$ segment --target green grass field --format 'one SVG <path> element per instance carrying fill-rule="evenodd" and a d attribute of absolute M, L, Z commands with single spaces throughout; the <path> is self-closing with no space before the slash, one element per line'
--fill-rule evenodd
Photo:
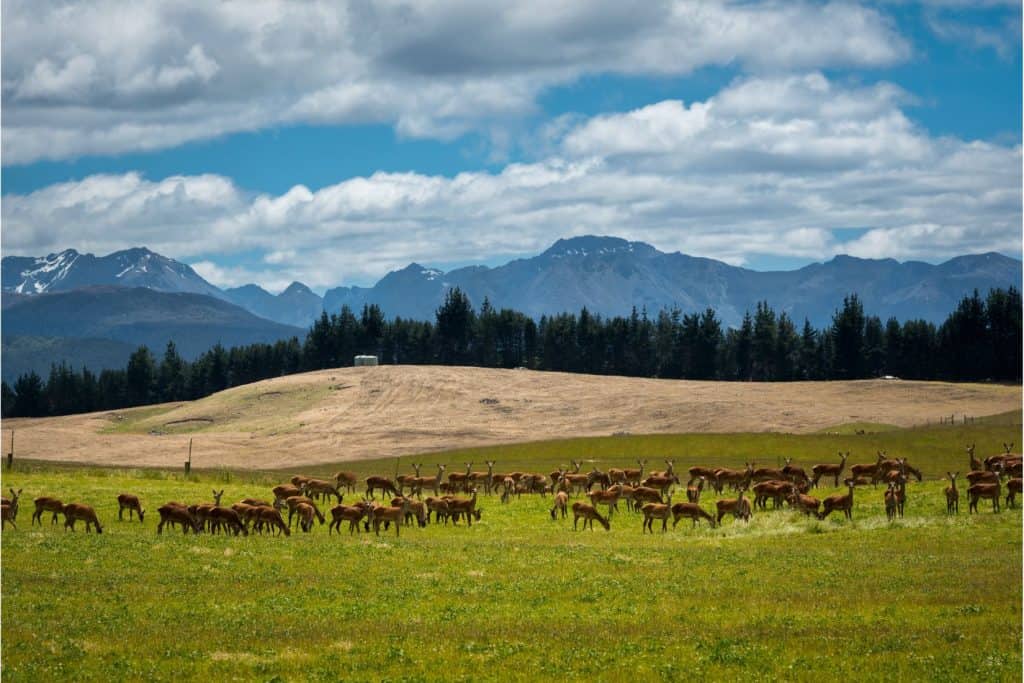
<path fill-rule="evenodd" d="M 641 516 L 624 511 L 612 517 L 612 531 L 573 532 L 571 521 L 549 519 L 550 498 L 526 497 L 502 506 L 496 498 L 483 500 L 483 519 L 472 526 L 403 529 L 402 535 L 327 536 L 326 525 L 290 538 L 156 535 L 157 507 L 168 500 L 207 501 L 213 488 L 225 488 L 225 504 L 249 496 L 269 497 L 269 488 L 292 473 L 210 471 L 185 477 L 177 473 L 17 463 L 2 483 L 25 491 L 17 529 L 2 533 L 2 655 L 4 680 L 174 679 L 261 680 L 597 679 L 676 680 L 691 678 L 819 679 L 827 674 L 859 680 L 1021 680 L 1021 510 L 969 515 L 965 498 L 958 517 L 946 517 L 940 472 L 966 469 L 965 443 L 976 442 L 981 456 L 1001 451 L 1001 441 L 1019 441 L 1021 415 L 1015 412 L 976 424 L 859 434 L 626 436 L 506 446 L 402 459 L 451 465 L 495 459 L 500 470 L 529 469 L 543 472 L 572 458 L 597 460 L 602 468 L 627 465 L 637 457 L 675 457 L 680 472 L 692 464 L 774 463 L 785 454 L 804 466 L 833 459 L 837 450 L 851 451 L 851 462 L 870 462 L 877 448 L 905 457 L 925 472 L 925 482 L 910 484 L 906 518 L 888 523 L 882 505 L 882 489 L 857 488 L 853 524 L 835 516 L 820 522 L 788 511 L 757 513 L 748 525 L 728 518 L 721 529 L 693 528 L 685 521 L 665 534 L 641 535 Z M 50 495 L 94 505 L 105 525 L 104 534 L 67 533 L 59 526 L 30 527 L 31 497 Z M 138 493 L 150 511 L 144 524 L 117 521 L 116 494 L 123 491 Z M 344 467 L 361 473 L 394 473 L 391 460 Z M 706 492 L 703 507 L 713 509 L 715 496 Z"/>

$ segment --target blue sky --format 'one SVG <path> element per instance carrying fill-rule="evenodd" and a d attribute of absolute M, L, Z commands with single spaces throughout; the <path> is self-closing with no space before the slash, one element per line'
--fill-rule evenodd
<path fill-rule="evenodd" d="M 4 253 L 33 253 L 70 247 L 102 253 L 140 243 L 193 264 L 216 285 L 256 282 L 274 290 L 297 278 L 318 289 L 337 284 L 366 284 L 410 261 L 445 267 L 533 254 L 559 237 L 590 232 L 612 234 L 761 269 L 793 267 L 846 252 L 862 256 L 939 261 L 959 253 L 995 250 L 1020 258 L 1021 41 L 1019 4 L 931 3 L 741 5 L 709 3 L 691 11 L 651 2 L 650 17 L 616 16 L 614 6 L 588 2 L 559 17 L 531 18 L 525 3 L 511 3 L 489 17 L 460 2 L 420 11 L 418 31 L 387 30 L 393 15 L 329 7 L 295 18 L 294 6 L 263 17 L 238 7 L 190 16 L 170 5 L 153 17 L 140 8 L 122 20 L 134 30 L 103 36 L 104 12 L 118 12 L 113 3 L 76 4 L 81 22 L 58 22 L 56 11 L 31 22 L 31 4 L 5 3 L 3 57 L 3 185 Z M 379 29 L 384 42 L 361 44 L 368 27 Z M 243 47 L 228 49 L 219 37 L 230 29 Z M 454 49 L 451 41 L 480 33 L 479 43 Z M 157 30 L 180 20 L 176 42 Z M 360 77 L 337 79 L 351 67 Z"/>

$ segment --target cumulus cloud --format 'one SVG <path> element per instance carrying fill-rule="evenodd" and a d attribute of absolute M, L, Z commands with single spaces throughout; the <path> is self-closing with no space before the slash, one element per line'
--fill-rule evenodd
<path fill-rule="evenodd" d="M 6 164 L 163 148 L 228 133 L 296 123 L 388 123 L 404 136 L 449 139 L 471 130 L 483 130 L 532 112 L 542 91 L 590 74 L 676 75 L 709 65 L 738 65 L 750 71 L 888 65 L 908 57 L 909 45 L 878 10 L 849 4 L 659 0 L 632 6 L 609 0 L 551 4 L 545 0 L 506 0 L 484 3 L 449 0 L 366 3 L 174 0 L 149 2 L 5 0 L 2 30 L 3 157 Z"/>
<path fill-rule="evenodd" d="M 219 284 L 238 285 L 250 279 L 277 289 L 297 278 L 314 287 L 371 283 L 388 271 L 415 261 L 436 266 L 485 260 L 496 254 L 535 254 L 559 237 L 582 234 L 609 234 L 647 241 L 658 247 L 742 264 L 759 255 L 823 259 L 835 254 L 937 260 L 964 253 L 995 250 L 1018 255 L 1021 249 L 1021 147 L 932 136 L 915 126 L 899 109 L 909 96 L 890 84 L 852 85 L 812 74 L 743 78 L 703 102 L 664 101 L 632 111 L 563 122 L 551 130 L 551 155 L 535 162 L 507 164 L 500 172 L 464 172 L 450 178 L 412 173 L 375 173 L 312 191 L 301 184 L 280 195 L 251 195 L 221 176 L 199 176 L 150 181 L 135 174 L 93 177 L 3 199 L 3 219 L 7 252 L 39 254 L 71 246 L 103 253 L 138 242 L 177 258 L 193 259 L 200 271 Z M 247 254 L 259 254 L 244 266 L 224 267 Z"/>

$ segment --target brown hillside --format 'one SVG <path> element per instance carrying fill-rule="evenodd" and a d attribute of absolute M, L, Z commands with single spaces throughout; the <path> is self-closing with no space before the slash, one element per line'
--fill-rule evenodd
<path fill-rule="evenodd" d="M 4 451 L 8 448 L 10 428 L 17 429 L 16 454 L 21 457 L 115 465 L 179 467 L 186 455 L 189 436 L 195 438 L 193 466 L 274 468 L 523 441 L 628 433 L 730 432 L 749 431 L 813 432 L 839 423 L 870 422 L 909 426 L 952 414 L 987 415 L 1021 408 L 1021 386 L 892 381 L 777 383 L 732 383 L 660 380 L 461 367 L 383 366 L 329 370 L 275 379 L 232 389 L 199 401 L 58 418 L 5 420 Z"/>

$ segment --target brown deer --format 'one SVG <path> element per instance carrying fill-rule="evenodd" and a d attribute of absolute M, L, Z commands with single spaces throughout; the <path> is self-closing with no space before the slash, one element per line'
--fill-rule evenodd
<path fill-rule="evenodd" d="M 261 529 L 265 527 L 269 527 L 271 531 L 276 530 L 286 536 L 290 536 L 290 530 L 284 521 L 279 510 L 273 507 L 258 507 L 254 514 L 255 518 Z"/>
<path fill-rule="evenodd" d="M 274 505 L 270 502 L 268 502 L 261 499 L 246 498 L 238 502 L 242 504 L 255 507 L 268 506 L 272 507 Z"/>
<path fill-rule="evenodd" d="M 129 513 L 129 519 L 131 522 L 133 512 L 137 512 L 141 524 L 144 520 L 144 511 L 138 497 L 134 495 L 121 493 L 117 497 L 119 507 L 118 514 L 119 521 L 123 521 L 123 512 L 126 508 Z"/>
<path fill-rule="evenodd" d="M 404 499 L 409 501 L 404 521 L 407 526 L 411 524 L 414 518 L 421 528 L 425 528 L 427 523 L 426 520 L 427 509 L 425 503 L 421 501 L 415 501 Z M 404 498 L 397 497 L 391 500 L 391 507 L 397 507 L 403 504 Z"/>
<path fill-rule="evenodd" d="M 14 515 L 12 511 L 12 505 L 5 501 L 0 503 L 0 530 L 6 524 L 10 524 L 15 529 L 17 529 L 14 519 Z"/>
<path fill-rule="evenodd" d="M 682 502 L 671 505 L 671 510 L 673 518 L 673 528 L 675 528 L 681 518 L 691 518 L 691 527 L 697 526 L 702 518 L 707 520 L 712 529 L 715 527 L 715 520 L 713 516 L 701 508 L 698 503 L 690 502 Z"/>
<path fill-rule="evenodd" d="M 974 484 L 967 489 L 967 494 L 969 498 L 969 513 L 977 512 L 977 507 L 979 499 L 991 499 L 993 504 L 993 513 L 1000 513 L 1001 480 L 997 477 L 994 483 L 980 483 Z"/>
<path fill-rule="evenodd" d="M 350 535 L 359 531 L 359 524 L 368 513 L 368 507 L 355 505 L 351 506 L 339 504 L 331 508 L 330 512 L 332 517 L 332 521 L 329 526 L 329 536 L 336 529 L 340 535 L 342 521 L 349 521 L 349 527 Z"/>
<path fill-rule="evenodd" d="M 482 484 L 485 494 L 490 495 L 494 461 L 484 461 L 488 468 L 487 472 L 478 471 L 467 473 L 467 485 L 479 488 Z"/>
<path fill-rule="evenodd" d="M 688 503 L 699 503 L 700 497 L 707 478 L 703 475 L 699 475 L 696 479 L 696 485 L 694 485 L 692 480 L 688 483 L 686 493 Z"/>
<path fill-rule="evenodd" d="M 223 507 L 218 505 L 211 510 L 209 515 L 214 531 L 223 527 L 226 534 L 232 531 L 236 537 L 240 533 L 244 536 L 248 536 L 248 529 L 238 512 L 231 508 Z"/>
<path fill-rule="evenodd" d="M 787 500 L 793 508 L 809 516 L 813 514 L 817 516 L 821 504 L 819 499 L 793 490 L 790 494 Z"/>
<path fill-rule="evenodd" d="M 878 462 L 882 459 L 880 455 L 879 459 L 872 463 L 862 464 L 856 464 L 850 467 L 850 471 L 851 477 L 855 479 L 857 478 L 864 477 L 868 478 L 869 483 L 873 480 L 878 470 Z"/>
<path fill-rule="evenodd" d="M 414 470 L 414 474 L 401 474 L 396 476 L 394 483 L 400 495 L 404 495 L 404 489 L 409 488 L 411 493 L 413 489 L 415 480 L 420 477 L 420 469 L 423 465 L 412 463 L 411 465 Z"/>
<path fill-rule="evenodd" d="M 446 526 L 449 518 L 449 505 L 447 499 L 438 497 L 427 497 L 424 501 L 427 506 L 427 521 L 429 522 L 431 513 L 434 513 L 434 524 L 443 521 Z"/>
<path fill-rule="evenodd" d="M 610 468 L 607 473 L 613 483 L 638 483 L 643 477 L 643 472 L 647 462 L 646 459 L 637 459 L 636 461 L 640 468 L 625 468 L 621 469 L 615 468 Z"/>
<path fill-rule="evenodd" d="M 818 518 L 823 520 L 834 511 L 842 511 L 847 519 L 852 520 L 852 511 L 854 496 L 855 481 L 848 478 L 845 482 L 849 490 L 847 494 L 834 494 L 824 499 L 823 504 L 823 511 L 818 514 Z"/>
<path fill-rule="evenodd" d="M 562 472 L 559 482 L 565 482 L 570 493 L 575 492 L 577 495 L 585 491 L 588 477 L 586 474 L 579 474 L 578 470 L 581 463 L 577 463 L 576 461 L 572 461 L 575 468 L 577 468 L 577 472 L 570 473 Z"/>
<path fill-rule="evenodd" d="M 554 500 L 554 504 L 550 512 L 552 519 L 557 519 L 557 512 L 560 511 L 563 519 L 567 517 L 568 495 L 565 491 L 559 491 L 553 496 Z"/>
<path fill-rule="evenodd" d="M 304 533 L 308 533 L 312 529 L 314 522 L 314 508 L 309 504 L 304 502 L 300 502 L 295 505 L 294 510 L 298 517 L 299 521 L 299 527 Z"/>
<path fill-rule="evenodd" d="M 745 486 L 739 489 L 738 499 L 723 499 L 716 501 L 717 515 L 716 521 L 719 526 L 723 518 L 728 514 L 732 514 L 735 518 L 749 521 L 751 514 L 749 502 L 744 500 L 744 495 L 747 490 Z"/>
<path fill-rule="evenodd" d="M 1008 508 L 1015 508 L 1016 504 L 1016 496 L 1022 492 L 1022 478 L 1018 477 L 1010 479 L 1007 483 L 1007 489 L 1006 504 Z"/>
<path fill-rule="evenodd" d="M 947 514 L 958 514 L 959 496 L 959 492 L 956 486 L 956 480 L 960 473 L 959 472 L 953 473 L 947 472 L 947 476 L 950 481 L 950 486 L 946 487 L 945 491 L 945 495 L 947 503 Z"/>
<path fill-rule="evenodd" d="M 972 443 L 971 445 L 966 447 L 966 451 L 969 457 L 969 471 L 979 471 L 984 469 L 984 464 L 975 457 L 975 444 Z"/>
<path fill-rule="evenodd" d="M 664 459 L 667 469 L 664 471 L 651 471 L 648 476 L 662 476 L 666 477 L 675 475 L 674 466 L 676 460 Z"/>
<path fill-rule="evenodd" d="M 752 464 L 746 462 L 744 470 L 739 470 L 727 468 L 719 468 L 715 470 L 713 482 L 716 491 L 721 493 L 726 485 L 736 489 L 749 485 L 754 471 Z"/>
<path fill-rule="evenodd" d="M 401 493 L 390 479 L 380 476 L 371 476 L 366 478 L 365 482 L 367 486 L 366 496 L 372 499 L 374 490 L 380 490 L 382 495 L 400 496 Z"/>
<path fill-rule="evenodd" d="M 0 504 L 7 505 L 10 509 L 8 513 L 12 522 L 16 519 L 19 508 L 19 500 L 23 489 L 20 489 L 16 492 L 13 488 L 9 488 L 12 497 L 9 499 L 5 497 L 0 500 Z"/>
<path fill-rule="evenodd" d="M 439 487 L 443 480 L 443 474 L 446 468 L 445 464 L 437 464 L 438 470 L 436 476 L 430 477 L 417 476 L 413 483 L 412 489 L 412 493 L 418 497 L 422 497 L 422 492 L 424 488 L 432 490 L 435 496 L 439 496 Z M 414 465 L 418 474 L 423 465 L 421 462 L 418 466 Z"/>
<path fill-rule="evenodd" d="M 302 489 L 311 479 L 310 477 L 303 475 L 294 475 L 290 480 L 291 484 L 296 487 Z"/>
<path fill-rule="evenodd" d="M 751 476 L 752 480 L 756 482 L 769 481 L 778 481 L 786 478 L 784 468 L 777 468 L 763 467 L 754 469 Z"/>
<path fill-rule="evenodd" d="M 452 472 L 448 474 L 448 479 L 453 491 L 458 490 L 467 490 L 467 484 L 472 468 L 472 463 L 467 461 L 465 473 L 459 472 Z"/>
<path fill-rule="evenodd" d="M 97 534 L 102 534 L 102 528 L 94 510 L 91 506 L 77 503 L 70 503 L 64 506 L 63 511 L 65 518 L 65 528 L 74 531 L 74 526 L 75 522 L 80 520 L 85 522 L 87 534 L 91 526 L 95 528 Z"/>
<path fill-rule="evenodd" d="M 752 488 L 755 494 L 754 505 L 762 510 L 766 509 L 767 500 L 771 498 L 773 502 L 773 510 L 781 507 L 784 496 L 795 490 L 795 488 L 792 482 L 779 480 L 771 480 L 757 483 Z"/>
<path fill-rule="evenodd" d="M 785 464 L 782 469 L 783 474 L 785 479 L 795 483 L 808 483 L 810 480 L 803 468 L 792 466 L 792 458 L 785 458 Z"/>
<path fill-rule="evenodd" d="M 812 467 L 812 485 L 816 488 L 822 477 L 834 477 L 834 487 L 839 487 L 839 478 L 845 468 L 846 463 L 850 453 L 848 452 L 844 453 L 839 451 L 840 461 L 838 464 L 817 464 Z"/>
<path fill-rule="evenodd" d="M 644 503 L 651 502 L 660 504 L 664 502 L 661 492 L 657 489 L 643 486 L 633 488 L 632 499 L 635 507 Z"/>
<path fill-rule="evenodd" d="M 610 525 L 609 520 L 600 515 L 600 514 L 594 506 L 581 502 L 573 502 L 572 507 L 574 518 L 574 530 L 576 530 L 578 521 L 581 517 L 583 521 L 582 529 L 586 529 L 589 522 L 590 529 L 593 530 L 593 521 L 597 520 L 606 531 L 610 530 Z"/>
<path fill-rule="evenodd" d="M 887 518 L 890 522 L 896 517 L 898 504 L 896 487 L 895 484 L 890 482 L 884 494 L 884 502 Z"/>
<path fill-rule="evenodd" d="M 647 503 L 642 506 L 641 511 L 644 515 L 643 526 L 643 532 L 650 531 L 653 535 L 653 523 L 656 519 L 662 521 L 662 533 L 666 532 L 668 519 L 671 514 L 671 496 L 665 504 L 653 503 Z"/>
<path fill-rule="evenodd" d="M 470 489 L 472 496 L 469 500 L 453 498 L 448 499 L 448 511 L 452 518 L 453 524 L 457 522 L 458 516 L 462 514 L 466 514 L 468 526 L 472 526 L 473 517 L 480 518 L 476 507 L 477 501 L 477 488 Z"/>
<path fill-rule="evenodd" d="M 338 471 L 334 477 L 340 490 L 340 488 L 344 487 L 348 493 L 354 493 L 358 480 L 357 476 L 354 472 L 344 471 Z"/>
<path fill-rule="evenodd" d="M 379 536 L 381 524 L 386 523 L 394 525 L 396 530 L 396 537 L 400 536 L 400 528 L 404 522 L 405 516 L 408 510 L 409 500 L 402 496 L 403 505 L 396 507 L 379 506 L 371 509 L 369 513 L 369 519 L 370 523 L 373 527 L 375 534 Z"/>
<path fill-rule="evenodd" d="M 905 504 L 907 499 L 906 490 L 906 486 L 907 480 L 905 476 L 901 476 L 895 483 L 894 486 L 896 493 L 897 508 L 898 516 L 902 519 L 904 515 Z"/>
<path fill-rule="evenodd" d="M 319 497 L 326 499 L 330 496 L 336 497 L 336 503 L 342 503 L 342 494 L 336 486 L 325 480 L 315 479 L 309 479 L 305 485 L 306 495 L 311 498 L 315 499 Z"/>
<path fill-rule="evenodd" d="M 314 512 L 315 516 L 321 525 L 325 523 L 325 519 L 316 504 L 311 498 L 304 496 L 293 496 L 285 499 L 284 503 L 288 508 L 288 528 L 292 527 L 293 516 L 298 513 L 297 509 L 299 505 L 304 504 L 309 505 Z"/>
<path fill-rule="evenodd" d="M 663 496 L 667 495 L 668 489 L 674 484 L 679 485 L 679 478 L 674 473 L 669 475 L 649 475 L 642 483 L 643 487 L 653 488 L 659 490 Z"/>
<path fill-rule="evenodd" d="M 690 482 L 700 477 L 704 477 L 706 481 L 713 482 L 715 478 L 715 473 L 717 470 L 723 468 L 700 466 L 696 466 L 689 468 L 688 472 L 690 476 Z"/>
<path fill-rule="evenodd" d="M 32 513 L 32 525 L 38 521 L 41 527 L 43 524 L 43 512 L 52 512 L 54 517 L 50 520 L 50 524 L 55 524 L 57 520 L 57 515 L 63 512 L 63 503 L 56 499 L 48 496 L 42 496 L 33 501 L 36 505 L 36 511 Z"/>
<path fill-rule="evenodd" d="M 607 473 L 599 471 L 595 466 L 590 473 L 588 473 L 585 487 L 585 491 L 589 493 L 595 483 L 599 485 L 602 490 L 607 490 L 611 485 L 611 478 Z"/>
<path fill-rule="evenodd" d="M 1013 458 L 1014 454 L 1011 452 L 1014 444 L 1012 442 L 1009 444 L 1004 443 L 1004 453 L 999 454 L 987 457 L 984 462 L 986 470 L 993 471 L 997 470 L 997 466 L 1002 466 L 1003 462 L 1008 458 Z"/>
<path fill-rule="evenodd" d="M 289 484 L 282 484 L 274 487 L 272 491 L 275 499 L 273 506 L 279 508 L 282 506 L 284 500 L 293 496 L 300 496 L 304 495 L 303 490 L 295 485 Z"/>
<path fill-rule="evenodd" d="M 971 485 L 982 483 L 994 483 L 1000 479 L 999 472 L 995 471 L 980 470 L 981 471 L 969 471 L 965 477 Z"/>
<path fill-rule="evenodd" d="M 181 525 L 184 535 L 190 530 L 197 534 L 201 531 L 198 523 L 194 516 L 190 514 L 186 506 L 179 503 L 168 503 L 158 508 L 158 513 L 160 517 L 160 521 L 157 526 L 157 533 L 161 534 L 165 525 L 173 526 L 177 524 Z"/>
<path fill-rule="evenodd" d="M 593 506 L 604 505 L 608 507 L 608 517 L 610 518 L 614 510 L 617 510 L 617 505 L 621 495 L 621 485 L 615 485 L 606 490 L 592 491 L 587 494 Z"/>

